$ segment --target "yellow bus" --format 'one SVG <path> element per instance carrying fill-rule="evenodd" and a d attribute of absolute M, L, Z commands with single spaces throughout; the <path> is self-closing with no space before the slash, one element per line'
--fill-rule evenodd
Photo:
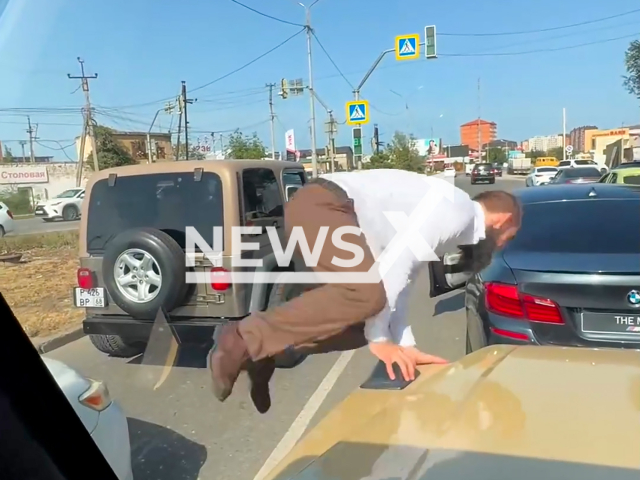
<path fill-rule="evenodd" d="M 535 167 L 542 167 L 546 166 L 553 167 L 557 167 L 559 163 L 558 159 L 554 157 L 538 157 L 535 161 Z"/>

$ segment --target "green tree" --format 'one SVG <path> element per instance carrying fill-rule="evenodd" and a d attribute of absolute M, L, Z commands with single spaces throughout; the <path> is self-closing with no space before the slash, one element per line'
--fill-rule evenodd
<path fill-rule="evenodd" d="M 386 169 L 395 168 L 391 161 L 390 157 L 388 153 L 384 151 L 380 152 L 371 156 L 369 162 L 363 164 L 363 169 Z"/>
<path fill-rule="evenodd" d="M 98 159 L 98 163 L 100 170 L 115 167 L 129 165 L 133 165 L 138 163 L 126 149 L 123 145 L 118 142 L 113 136 L 115 130 L 101 125 L 95 125 L 94 129 L 96 140 L 96 150 Z M 89 161 L 85 163 L 89 168 L 93 168 L 93 162 Z"/>
<path fill-rule="evenodd" d="M 226 159 L 264 159 L 267 155 L 266 148 L 258 136 L 255 132 L 250 136 L 243 135 L 238 129 L 235 132 L 231 134 L 228 140 L 227 145 L 228 150 L 226 154 Z"/>
<path fill-rule="evenodd" d="M 420 156 L 415 144 L 415 138 L 411 135 L 407 135 L 401 132 L 396 131 L 392 139 L 387 146 L 385 152 L 389 157 L 394 168 L 415 172 L 423 173 L 425 168 L 423 159 Z"/>
<path fill-rule="evenodd" d="M 502 148 L 496 147 L 492 147 L 487 150 L 487 162 L 494 164 L 501 164 L 507 161 L 507 156 L 505 152 Z"/>
<path fill-rule="evenodd" d="M 628 75 L 623 77 L 623 85 L 631 95 L 633 95 L 640 101 L 640 40 L 633 40 L 625 53 L 625 66 Z"/>
<path fill-rule="evenodd" d="M 562 160 L 563 158 L 563 147 L 559 146 L 560 147 L 554 147 L 550 149 L 546 152 L 546 156 L 553 157 L 554 157 L 558 160 Z"/>
<path fill-rule="evenodd" d="M 204 160 L 207 156 L 205 154 L 197 150 L 197 146 L 190 144 L 189 147 L 189 160 Z M 179 147 L 178 158 L 180 160 L 186 160 L 186 152 L 184 143 L 180 143 Z M 176 147 L 174 145 L 174 153 Z"/>
<path fill-rule="evenodd" d="M 533 160 L 537 159 L 537 158 L 546 156 L 546 152 L 537 150 L 531 150 L 533 151 L 526 152 L 525 155 L 526 158 L 530 158 Z"/>

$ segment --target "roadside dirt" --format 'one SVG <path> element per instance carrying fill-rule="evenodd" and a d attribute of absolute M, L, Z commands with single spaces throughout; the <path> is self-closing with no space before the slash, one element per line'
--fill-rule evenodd
<path fill-rule="evenodd" d="M 24 251 L 22 262 L 18 264 L 0 262 L 0 290 L 29 337 L 43 337 L 81 325 L 84 311 L 73 306 L 72 299 L 72 289 L 76 284 L 76 273 L 78 262 L 76 248 L 58 248 L 56 249 L 36 249 Z"/>

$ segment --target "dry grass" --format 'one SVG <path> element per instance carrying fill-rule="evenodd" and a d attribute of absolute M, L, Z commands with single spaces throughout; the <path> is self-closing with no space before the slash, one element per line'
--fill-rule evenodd
<path fill-rule="evenodd" d="M 21 263 L 15 264 L 0 262 L 0 290 L 28 335 L 32 337 L 42 337 L 80 325 L 85 310 L 74 307 L 72 301 L 72 289 L 76 284 L 76 270 L 78 265 L 77 232 L 65 232 L 40 235 L 31 235 L 19 237 L 10 237 L 0 240 L 0 252 L 20 252 L 24 254 Z"/>

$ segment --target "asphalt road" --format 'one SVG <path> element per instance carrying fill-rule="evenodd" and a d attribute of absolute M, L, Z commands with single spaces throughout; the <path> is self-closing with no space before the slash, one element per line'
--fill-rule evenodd
<path fill-rule="evenodd" d="M 74 221 L 65 221 L 59 220 L 51 222 L 45 222 L 40 218 L 27 218 L 23 219 L 17 219 L 14 223 L 14 232 L 8 235 L 11 236 L 15 236 L 33 234 L 39 234 L 51 232 L 74 230 L 78 229 L 80 223 L 78 220 Z"/>
<path fill-rule="evenodd" d="M 375 362 L 367 350 L 311 357 L 295 369 L 277 371 L 272 383 L 273 403 L 271 411 L 264 415 L 257 414 L 249 399 L 246 377 L 242 377 L 230 398 L 222 405 L 213 398 L 203 352 L 192 350 L 183 352 L 179 364 L 159 388 L 153 389 L 153 380 L 159 377 L 158 367 L 140 366 L 140 359 L 126 360 L 109 358 L 97 352 L 85 338 L 47 354 L 70 365 L 90 377 L 106 381 L 114 398 L 118 400 L 129 417 L 135 480 L 253 480 L 265 463 L 269 465 L 283 455 L 303 434 L 368 377 Z M 431 299 L 423 293 L 428 289 L 428 278 L 417 279 L 415 292 L 410 301 L 410 319 L 419 346 L 426 351 L 454 361 L 464 355 L 465 321 L 463 311 L 463 294 L 458 291 L 437 299 Z M 459 177 L 455 182 L 472 195 L 487 189 L 511 190 L 524 186 L 520 179 L 498 179 L 495 185 L 470 185 L 468 177 Z"/>

